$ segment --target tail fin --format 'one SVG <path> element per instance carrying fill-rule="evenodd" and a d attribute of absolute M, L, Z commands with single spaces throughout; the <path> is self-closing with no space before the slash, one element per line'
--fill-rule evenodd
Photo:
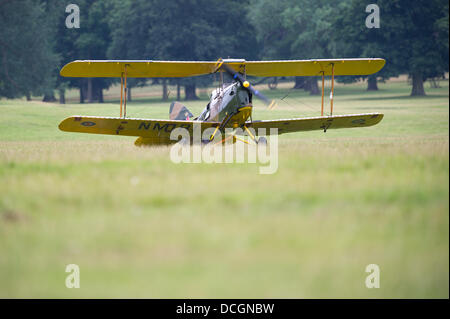
<path fill-rule="evenodd" d="M 193 114 L 183 105 L 179 102 L 173 102 L 170 106 L 169 114 L 170 120 L 189 120 L 193 119 Z"/>

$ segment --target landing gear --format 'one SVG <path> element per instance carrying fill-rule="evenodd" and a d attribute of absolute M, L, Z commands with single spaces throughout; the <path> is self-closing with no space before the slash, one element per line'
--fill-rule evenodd
<path fill-rule="evenodd" d="M 224 144 L 227 140 L 232 139 L 232 143 L 234 144 L 238 140 L 242 142 L 248 144 L 252 144 L 248 142 L 250 141 L 240 138 L 237 133 L 236 135 L 236 131 L 238 128 L 238 124 L 234 123 L 233 127 L 234 129 L 232 133 L 227 136 L 223 137 L 222 140 L 216 143 L 217 144 L 221 143 Z M 252 140 L 255 144 L 265 145 L 263 146 L 267 145 L 267 141 L 266 137 L 259 137 L 259 138 L 254 135 L 246 125 L 242 125 L 241 128 L 243 128 L 247 134 L 247 135 L 251 141 Z M 202 144 L 207 144 L 213 141 L 215 136 L 218 131 L 221 131 L 221 125 L 215 127 L 215 129 L 209 140 L 202 140 Z M 228 120 L 226 119 L 222 122 L 226 124 L 225 120 Z"/>
<path fill-rule="evenodd" d="M 254 135 L 252 133 L 247 127 L 247 126 L 244 125 L 243 127 L 249 136 L 251 140 L 252 139 L 255 144 L 260 145 L 266 146 L 267 144 L 267 138 L 265 137 L 260 137 L 258 138 Z"/>

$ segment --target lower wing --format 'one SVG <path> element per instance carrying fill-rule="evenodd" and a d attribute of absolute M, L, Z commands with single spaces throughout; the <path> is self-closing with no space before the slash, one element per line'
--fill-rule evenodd
<path fill-rule="evenodd" d="M 73 116 L 63 120 L 59 125 L 59 129 L 63 131 L 72 132 L 115 135 L 132 136 L 137 136 L 146 138 L 169 139 L 172 131 L 177 128 L 183 128 L 188 130 L 191 135 L 193 134 L 193 128 L 196 123 L 200 124 L 200 122 L 183 120 L 164 120 L 142 119 L 130 119 L 106 117 Z M 201 122 L 201 132 L 208 128 L 217 126 L 221 123 L 213 122 Z"/>
<path fill-rule="evenodd" d="M 259 134 L 258 129 L 269 129 L 274 128 L 278 129 L 278 134 L 303 131 L 318 130 L 324 130 L 342 128 L 367 127 L 375 125 L 381 121 L 383 117 L 383 114 L 377 113 L 369 113 L 367 114 L 341 115 L 326 117 L 297 118 L 291 119 L 266 120 L 249 122 L 245 123 L 247 127 L 253 127 L 258 135 Z M 270 131 L 267 131 L 267 135 L 269 135 Z"/>
<path fill-rule="evenodd" d="M 171 133 L 175 128 L 185 128 L 192 137 L 195 124 L 198 125 L 200 135 L 205 129 L 216 127 L 221 124 L 218 122 L 204 122 L 181 120 L 130 119 L 106 117 L 96 117 L 72 116 L 62 121 L 59 126 L 60 130 L 70 132 L 131 136 L 135 136 L 150 139 L 164 141 L 169 141 Z M 383 114 L 375 113 L 367 114 L 343 115 L 324 117 L 298 118 L 290 119 L 267 120 L 247 122 L 245 126 L 255 129 L 259 135 L 266 135 L 258 133 L 258 129 L 269 129 L 274 128 L 278 129 L 278 134 L 302 131 L 317 130 L 324 130 L 340 128 L 365 127 L 374 125 L 380 122 L 383 118 Z"/>

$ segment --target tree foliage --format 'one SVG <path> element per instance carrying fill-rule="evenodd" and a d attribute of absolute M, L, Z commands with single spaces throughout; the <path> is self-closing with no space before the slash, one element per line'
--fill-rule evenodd
<path fill-rule="evenodd" d="M 59 57 L 54 50 L 54 35 L 52 21 L 46 17 L 46 4 L 38 1 L 28 0 L 17 0 L 0 2 L 0 96 L 11 98 L 34 95 L 42 95 L 54 86 L 55 82 L 54 72 L 58 67 Z"/>
<path fill-rule="evenodd" d="M 246 1 L 226 0 L 195 0 L 173 1 L 157 0 L 151 1 L 139 0 L 137 1 L 114 1 L 114 8 L 109 20 L 111 29 L 112 39 L 108 52 L 109 58 L 146 59 L 177 60 L 215 60 L 220 57 L 236 56 L 249 59 L 256 57 L 258 46 L 251 27 L 245 18 L 247 7 Z M 196 98 L 192 93 L 196 86 L 211 82 L 211 77 L 197 77 L 195 78 L 182 79 L 180 83 L 185 86 L 187 97 Z M 136 80 L 132 85 L 139 84 Z"/>
<path fill-rule="evenodd" d="M 271 59 L 296 59 L 354 57 L 381 57 L 387 60 L 385 68 L 375 76 L 369 78 L 369 83 L 376 84 L 376 78 L 386 78 L 406 73 L 411 77 L 413 84 L 412 95 L 424 94 L 423 81 L 443 74 L 449 69 L 448 40 L 449 33 L 448 0 L 373 0 L 380 8 L 381 27 L 369 29 L 365 26 L 367 1 L 358 0 L 240 0 L 180 0 L 176 1 L 156 0 L 77 0 L 80 11 L 80 29 L 68 29 L 65 24 L 67 3 L 57 0 L 0 0 L 0 96 L 11 98 L 34 95 L 53 96 L 54 90 L 58 90 L 63 98 L 65 88 L 72 87 L 80 89 L 80 101 L 102 101 L 102 90 L 118 80 L 63 78 L 59 76 L 59 71 L 64 64 L 77 59 L 149 59 L 172 60 L 214 60 L 218 58 Z M 160 80 L 164 83 L 172 82 L 184 86 L 187 98 L 195 98 L 195 87 L 210 84 L 213 76 Z M 317 80 L 313 78 L 303 79 L 298 76 L 296 85 L 305 87 L 313 93 L 317 88 Z M 128 79 L 129 88 L 147 84 L 145 79 Z M 359 77 L 343 77 L 343 81 L 353 81 Z"/>
<path fill-rule="evenodd" d="M 248 15 L 257 32 L 257 39 L 262 42 L 263 50 L 263 58 L 270 59 L 299 59 L 322 58 L 332 58 L 333 54 L 331 41 L 332 17 L 341 1 L 333 1 L 319 0 L 315 1 L 303 0 L 281 0 L 277 1 L 265 0 L 252 0 L 251 3 L 253 10 L 249 11 Z M 303 87 L 303 83 L 313 94 L 318 94 L 317 82 L 317 78 L 310 78 L 306 79 L 297 77 L 296 83 L 296 87 Z"/>
<path fill-rule="evenodd" d="M 376 2 L 380 9 L 380 28 L 367 28 L 364 22 L 367 15 L 365 11 L 367 3 L 361 0 L 350 0 L 342 5 L 334 22 L 334 30 L 333 41 L 336 45 L 336 52 L 340 52 L 357 57 L 384 57 L 387 61 L 385 68 L 377 75 L 386 78 L 403 73 L 409 74 L 413 82 L 412 95 L 424 95 L 423 83 L 427 78 L 436 76 L 448 70 L 448 0 L 432 0 L 428 1 L 412 0 L 380 0 Z"/>

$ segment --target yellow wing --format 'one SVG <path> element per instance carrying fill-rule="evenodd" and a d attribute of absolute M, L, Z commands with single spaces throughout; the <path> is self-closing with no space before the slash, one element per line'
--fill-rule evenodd
<path fill-rule="evenodd" d="M 248 75 L 267 77 L 272 76 L 321 76 L 323 71 L 325 76 L 330 76 L 332 73 L 332 67 L 334 64 L 334 75 L 367 75 L 375 73 L 382 69 L 385 63 L 384 59 L 330 59 L 308 60 L 276 61 L 250 61 L 246 63 L 246 71 Z"/>
<path fill-rule="evenodd" d="M 258 129 L 266 129 L 267 135 L 270 133 L 269 128 L 277 128 L 279 134 L 302 131 L 319 130 L 324 130 L 342 128 L 365 127 L 375 125 L 381 121 L 383 117 L 383 114 L 377 113 L 370 113 L 368 114 L 340 115 L 329 117 L 321 117 L 301 118 L 289 119 L 267 120 L 247 122 L 247 127 L 253 127 L 258 135 L 259 134 Z"/>
<path fill-rule="evenodd" d="M 120 77 L 126 71 L 128 77 L 182 77 L 195 76 L 213 73 L 217 71 L 217 61 L 182 61 L 124 60 L 78 60 L 66 64 L 60 71 L 61 76 L 70 77 Z M 248 75 L 265 77 L 272 76 L 319 76 L 323 74 L 327 76 L 331 75 L 334 64 L 334 75 L 366 75 L 376 73 L 385 65 L 385 59 L 374 58 L 362 59 L 337 59 L 303 60 L 260 61 L 230 60 L 224 60 L 224 62 L 235 70 Z"/>
<path fill-rule="evenodd" d="M 196 61 L 175 61 L 129 60 L 78 60 L 66 64 L 60 71 L 61 76 L 68 77 L 120 77 L 125 71 L 126 66 L 127 77 L 134 77 L 138 78 L 145 77 L 181 77 L 196 76 L 215 72 L 216 62 Z"/>
<path fill-rule="evenodd" d="M 201 133 L 206 129 L 220 125 L 220 122 L 204 122 L 173 120 L 131 119 L 104 117 L 71 116 L 62 121 L 59 126 L 59 130 L 71 132 L 132 136 L 137 136 L 145 138 L 164 139 L 169 139 L 172 131 L 177 128 L 183 128 L 187 129 L 192 137 L 194 124 L 199 124 Z M 345 115 L 340 115 L 329 117 L 318 117 L 286 119 L 254 121 L 245 123 L 247 127 L 252 127 L 256 130 L 260 128 L 270 129 L 271 128 L 278 128 L 278 134 L 301 131 L 318 130 L 324 130 L 342 128 L 365 127 L 375 125 L 382 120 L 384 114 L 376 113 L 369 113 L 367 114 Z"/>
<path fill-rule="evenodd" d="M 200 122 L 176 120 L 163 120 L 141 119 L 129 119 L 106 117 L 73 116 L 63 120 L 59 125 L 59 129 L 63 131 L 71 132 L 114 135 L 135 136 L 154 139 L 169 140 L 171 132 L 177 128 L 186 128 L 192 136 L 193 132 L 193 123 L 201 124 L 200 128 L 202 133 L 206 128 L 214 127 L 220 124 L 216 122 Z"/>

